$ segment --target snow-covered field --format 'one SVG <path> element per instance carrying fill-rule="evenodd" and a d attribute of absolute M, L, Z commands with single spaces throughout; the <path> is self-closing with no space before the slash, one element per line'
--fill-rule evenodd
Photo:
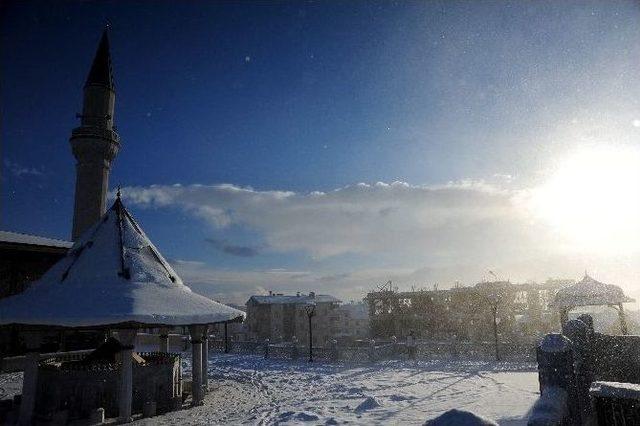
<path fill-rule="evenodd" d="M 538 396 L 538 383 L 534 365 L 528 364 L 451 361 L 414 362 L 406 361 L 392 361 L 366 365 L 310 364 L 303 361 L 266 360 L 257 355 L 211 354 L 209 374 L 212 390 L 207 396 L 204 406 L 172 413 L 139 422 L 145 424 L 263 424 L 419 424 L 452 408 L 468 410 L 492 419 L 503 425 L 515 425 L 526 424 L 526 413 Z"/>
<path fill-rule="evenodd" d="M 467 361 L 431 361 L 427 362 L 391 361 L 360 365 L 308 363 L 304 361 L 266 360 L 257 355 L 223 354 L 211 353 L 209 375 L 212 389 L 206 398 L 204 406 L 184 410 L 136 422 L 145 425 L 253 424 L 258 425 L 287 424 L 410 424 L 418 425 L 452 408 L 464 409 L 495 420 L 502 425 L 525 425 L 527 412 L 538 396 L 537 375 L 534 364 Z M 20 391 L 22 373 L 0 374 L 0 398 L 9 398 Z M 183 353 L 187 378 L 190 373 L 190 360 L 187 353 Z"/>

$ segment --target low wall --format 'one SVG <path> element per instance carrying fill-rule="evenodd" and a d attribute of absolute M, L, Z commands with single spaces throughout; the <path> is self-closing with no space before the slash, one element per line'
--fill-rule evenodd
<path fill-rule="evenodd" d="M 496 356 L 495 343 L 486 341 L 476 342 L 448 340 L 450 341 L 433 341 L 419 342 L 417 348 L 417 358 L 443 359 L 458 358 L 480 360 L 494 360 Z M 520 361 L 527 361 L 531 362 L 535 361 L 537 342 L 500 342 L 498 346 L 499 355 L 501 360 Z"/>
<path fill-rule="evenodd" d="M 61 362 L 54 357 L 41 363 L 38 370 L 38 383 L 35 412 L 40 419 L 52 418 L 53 413 L 63 410 L 68 410 L 69 419 L 87 418 L 91 411 L 97 408 L 104 408 L 106 417 L 116 417 L 118 413 L 120 370 L 120 364 L 103 363 Z M 147 363 L 143 365 L 133 364 L 133 393 L 132 408 L 134 413 L 141 413 L 144 403 L 151 401 L 156 402 L 158 412 L 165 412 L 173 409 L 178 398 L 181 402 L 182 393 L 180 359 L 178 354 L 140 353 Z"/>
<path fill-rule="evenodd" d="M 615 422 L 617 418 L 631 418 L 636 415 L 633 406 L 636 402 L 630 402 L 619 396 L 605 401 L 603 394 L 593 393 L 593 383 L 615 384 L 616 389 L 636 389 L 640 383 L 640 336 L 626 335 L 618 336 L 595 333 L 591 327 L 592 321 L 587 316 L 583 322 L 579 319 L 568 321 L 563 328 L 563 334 L 553 333 L 546 336 L 538 348 L 538 364 L 541 395 L 540 404 L 535 405 L 528 425 L 571 425 L 590 424 L 603 416 L 609 421 L 600 424 L 637 424 L 637 422 Z M 545 392 L 563 389 L 568 395 L 566 406 L 549 408 L 544 402 Z M 537 422 L 545 416 L 550 416 L 561 420 L 553 422 Z M 626 404 L 631 404 L 631 409 L 621 409 Z M 601 400 L 594 405 L 594 395 Z"/>
<path fill-rule="evenodd" d="M 362 342 L 363 344 L 355 346 L 313 346 L 313 359 L 330 361 L 337 360 L 356 362 L 367 362 L 381 360 L 404 359 L 408 357 L 408 351 L 405 343 L 391 342 Z M 418 341 L 416 349 L 416 358 L 426 360 L 442 360 L 463 359 L 489 361 L 495 360 L 495 347 L 493 343 L 487 342 L 429 341 Z M 291 359 L 308 357 L 309 347 L 303 343 L 298 342 L 294 350 L 292 342 L 285 343 L 269 344 L 267 351 L 265 342 L 245 341 L 228 341 L 228 349 L 230 353 L 249 353 L 265 355 L 270 358 Z M 499 348 L 501 360 L 524 362 L 534 362 L 536 343 L 521 343 L 501 342 Z M 225 352 L 225 340 L 209 339 L 209 350 L 216 352 Z"/>
<path fill-rule="evenodd" d="M 594 333 L 591 344 L 592 369 L 595 380 L 602 381 L 623 382 L 640 384 L 640 336 L 631 335 L 621 336 L 607 335 L 598 333 Z"/>

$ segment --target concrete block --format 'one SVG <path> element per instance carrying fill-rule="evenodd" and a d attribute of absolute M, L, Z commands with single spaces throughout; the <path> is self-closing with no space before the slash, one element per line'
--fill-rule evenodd
<path fill-rule="evenodd" d="M 69 411 L 67 410 L 62 410 L 54 413 L 50 424 L 53 425 L 60 426 L 65 425 L 68 423 Z"/>
<path fill-rule="evenodd" d="M 149 401 L 144 403 L 143 408 L 143 417 L 145 418 L 152 417 L 156 416 L 157 408 L 157 403 L 153 401 Z"/>
<path fill-rule="evenodd" d="M 98 408 L 90 412 L 89 421 L 91 425 L 99 424 L 103 424 L 105 421 L 105 412 L 104 408 Z"/>

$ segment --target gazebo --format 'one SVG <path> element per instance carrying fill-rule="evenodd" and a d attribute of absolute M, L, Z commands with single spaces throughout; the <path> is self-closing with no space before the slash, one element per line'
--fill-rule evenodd
<path fill-rule="evenodd" d="M 569 311 L 577 307 L 586 306 L 608 306 L 617 310 L 618 312 L 622 334 L 628 334 L 628 330 L 624 312 L 623 303 L 628 303 L 635 302 L 635 300 L 626 296 L 623 292 L 621 288 L 615 285 L 602 283 L 594 279 L 585 273 L 585 275 L 581 281 L 571 286 L 563 288 L 558 291 L 552 304 L 559 311 L 561 324 L 564 325 L 568 320 L 568 315 Z"/>
<path fill-rule="evenodd" d="M 207 329 L 210 324 L 243 320 L 244 313 L 192 292 L 162 256 L 124 206 L 118 193 L 115 202 L 99 221 L 80 236 L 68 253 L 37 281 L 33 282 L 24 292 L 0 301 L 0 324 L 18 324 L 24 332 L 28 352 L 26 356 L 20 419 L 20 424 L 30 424 L 34 408 L 39 356 L 39 332 L 53 329 L 80 329 L 117 331 L 119 340 L 123 346 L 119 390 L 118 415 L 122 422 L 132 421 L 132 357 L 137 330 L 141 328 L 159 328 L 164 330 L 160 337 L 160 351 L 168 351 L 166 328 L 176 326 L 189 326 L 193 352 L 192 367 L 194 404 L 202 404 L 207 367 L 206 346 Z"/>

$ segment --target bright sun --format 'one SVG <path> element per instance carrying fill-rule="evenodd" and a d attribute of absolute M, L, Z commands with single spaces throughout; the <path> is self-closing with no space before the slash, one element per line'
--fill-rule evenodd
<path fill-rule="evenodd" d="M 581 150 L 568 158 L 557 170 L 545 184 L 534 191 L 532 200 L 534 211 L 570 243 L 579 248 L 612 254 L 640 250 L 640 150 L 632 148 L 601 147 Z"/>

